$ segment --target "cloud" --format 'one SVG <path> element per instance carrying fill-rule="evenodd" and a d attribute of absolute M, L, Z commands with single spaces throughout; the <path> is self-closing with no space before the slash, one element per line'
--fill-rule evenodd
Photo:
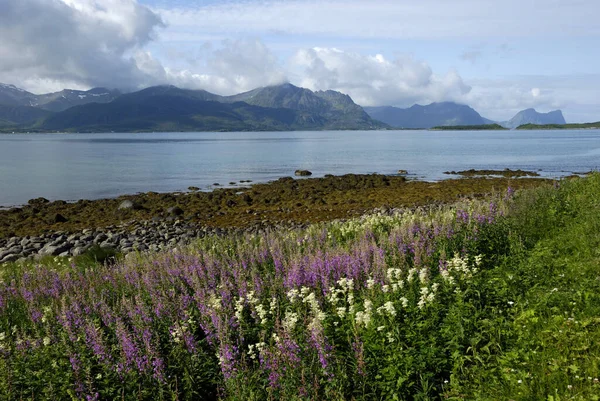
<path fill-rule="evenodd" d="M 445 100 L 460 100 L 471 90 L 456 71 L 450 71 L 444 75 L 434 74 L 430 66 L 426 63 L 407 56 L 388 60 L 382 55 L 367 56 L 334 48 L 314 48 L 300 50 L 293 56 L 289 63 L 294 83 L 315 90 L 335 89 L 348 94 L 358 103 L 365 106 L 388 105 L 409 106 L 415 103 L 426 103 Z"/>
<path fill-rule="evenodd" d="M 165 81 L 178 86 L 189 88 L 202 89 L 224 95 L 234 94 L 254 89 L 258 87 L 279 84 L 287 81 L 286 73 L 276 57 L 260 40 L 254 39 L 224 40 L 218 48 L 205 52 L 206 59 L 196 67 L 203 72 L 197 72 L 187 69 L 164 68 L 162 74 L 159 68 L 156 68 L 155 75 L 161 75 Z"/>
<path fill-rule="evenodd" d="M 213 3 L 189 3 L 185 6 L 156 8 L 174 29 L 191 35 L 196 34 L 216 33 L 261 35 L 270 32 L 301 35 L 323 35 L 360 38 L 417 39 L 542 37 L 562 37 L 600 34 L 600 25 L 596 23 L 596 17 L 600 11 L 600 4 L 594 0 L 573 1 L 569 0 L 550 0 L 541 7 L 536 1 L 509 0 L 498 2 L 479 0 L 422 0 L 418 2 L 387 0 L 372 1 L 356 0 L 275 0 L 265 1 L 228 1 Z"/>
<path fill-rule="evenodd" d="M 138 67 L 134 54 L 152 39 L 156 29 L 164 25 L 158 14 L 132 0 L 105 0 L 101 2 L 92 0 L 4 0 L 0 4 L 0 73 L 4 81 L 29 86 L 49 86 L 66 83 L 76 87 L 102 86 L 127 87 L 133 83 L 152 82 L 153 78 Z"/>

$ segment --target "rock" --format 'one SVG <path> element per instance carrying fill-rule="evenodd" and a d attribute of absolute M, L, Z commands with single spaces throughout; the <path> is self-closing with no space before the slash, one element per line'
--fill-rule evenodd
<path fill-rule="evenodd" d="M 68 221 L 68 219 L 62 215 L 58 213 L 55 213 L 49 220 L 50 223 L 64 223 Z"/>
<path fill-rule="evenodd" d="M 313 173 L 307 170 L 296 170 L 295 172 L 295 176 L 311 176 L 312 174 Z"/>
<path fill-rule="evenodd" d="M 71 245 L 67 243 L 63 243 L 63 244 L 52 246 L 54 245 L 47 245 L 42 248 L 38 253 L 39 255 L 44 256 L 57 256 L 64 252 L 68 251 L 71 247 Z"/>
<path fill-rule="evenodd" d="M 179 216 L 183 215 L 184 213 L 183 209 L 177 206 L 175 206 L 167 209 L 167 213 L 172 215 Z"/>
<path fill-rule="evenodd" d="M 4 263 L 13 262 L 17 261 L 20 257 L 19 255 L 9 254 L 11 255 L 6 255 L 1 261 L 0 259 L 0 263 Z"/>
<path fill-rule="evenodd" d="M 123 200 L 119 205 L 118 210 L 137 210 L 141 209 L 141 206 L 134 202 L 130 200 Z"/>
<path fill-rule="evenodd" d="M 408 171 L 406 170 L 398 170 L 398 174 L 401 175 L 407 175 L 408 173 Z"/>
<path fill-rule="evenodd" d="M 188 190 L 193 191 L 199 191 L 200 189 L 200 188 L 195 186 L 192 186 L 188 187 Z"/>
<path fill-rule="evenodd" d="M 29 205 L 41 205 L 46 204 L 50 202 L 48 199 L 42 197 L 38 197 L 40 198 L 30 199 L 28 202 Z"/>
<path fill-rule="evenodd" d="M 76 247 L 71 250 L 71 255 L 74 256 L 79 256 L 85 253 L 86 249 L 83 247 Z"/>

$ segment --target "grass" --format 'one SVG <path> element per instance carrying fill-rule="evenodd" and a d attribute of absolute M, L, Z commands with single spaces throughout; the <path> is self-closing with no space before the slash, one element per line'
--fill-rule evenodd
<path fill-rule="evenodd" d="M 0 280 L 0 392 L 4 399 L 180 399 L 263 400 L 267 399 L 404 400 L 596 400 L 600 392 L 600 173 L 586 177 L 493 197 L 392 215 L 373 215 L 351 221 L 314 224 L 305 230 L 273 231 L 264 234 L 206 238 L 191 247 L 167 253 L 118 257 L 110 263 L 48 260 L 40 265 L 3 265 Z"/>

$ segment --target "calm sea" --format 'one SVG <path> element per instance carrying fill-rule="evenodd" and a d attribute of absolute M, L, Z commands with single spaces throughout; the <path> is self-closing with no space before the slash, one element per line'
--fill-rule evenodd
<path fill-rule="evenodd" d="M 51 200 L 95 199 L 149 191 L 163 192 L 184 191 L 191 185 L 209 191 L 215 182 L 225 186 L 241 180 L 264 182 L 293 175 L 295 169 L 309 169 L 317 178 L 326 174 L 365 173 L 395 174 L 399 169 L 408 170 L 412 177 L 428 180 L 449 178 L 442 173 L 448 170 L 517 168 L 539 171 L 544 175 L 556 177 L 600 168 L 600 130 L 578 130 L 574 131 L 464 131 L 458 132 L 412 131 L 375 131 L 199 133 L 89 134 L 36 134 L 0 135 L 0 206 L 22 205 L 29 199 L 42 196 Z"/>

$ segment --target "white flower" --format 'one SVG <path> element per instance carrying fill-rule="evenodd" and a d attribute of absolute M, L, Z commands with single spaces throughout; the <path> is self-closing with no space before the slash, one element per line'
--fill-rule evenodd
<path fill-rule="evenodd" d="M 0 341 L 1 341 L 5 340 L 6 336 L 5 332 L 1 332 L 0 335 Z"/>
<path fill-rule="evenodd" d="M 377 331 L 379 331 L 379 332 L 384 330 L 385 328 L 385 326 L 379 326 L 378 328 L 377 326 Z"/>
<path fill-rule="evenodd" d="M 404 297 L 400 298 L 400 299 L 403 308 L 407 308 L 409 304 L 409 302 L 407 298 L 405 297 Z"/>
<path fill-rule="evenodd" d="M 388 332 L 386 336 L 389 343 L 391 343 L 395 341 L 395 339 L 392 334 Z"/>
<path fill-rule="evenodd" d="M 291 303 L 292 301 L 292 304 L 299 295 L 299 291 L 297 289 L 293 288 L 287 292 L 287 296 Z"/>
<path fill-rule="evenodd" d="M 265 325 L 268 321 L 267 318 L 268 312 L 262 304 L 258 304 L 256 307 L 256 311 L 258 315 L 261 320 L 261 324 Z"/>
<path fill-rule="evenodd" d="M 368 289 L 372 289 L 373 288 L 375 284 L 375 280 L 371 278 L 370 277 L 367 281 L 367 287 Z"/>
<path fill-rule="evenodd" d="M 341 318 L 343 318 L 345 316 L 346 312 L 346 307 L 338 307 L 336 311 L 337 315 Z"/>
<path fill-rule="evenodd" d="M 51 344 L 51 341 L 49 337 L 44 337 L 43 342 L 44 346 L 47 346 Z"/>
<path fill-rule="evenodd" d="M 382 287 L 382 291 L 385 293 L 389 292 L 389 287 L 390 289 L 389 285 L 383 285 Z"/>
<path fill-rule="evenodd" d="M 241 297 L 236 300 L 235 309 L 235 317 L 237 318 L 238 322 L 241 322 L 242 320 L 243 315 L 242 315 L 244 307 L 244 299 L 245 298 Z"/>
<path fill-rule="evenodd" d="M 284 329 L 288 332 L 290 332 L 294 330 L 296 324 L 299 319 L 299 317 L 297 313 L 293 312 L 286 312 L 286 314 L 282 324 Z"/>

